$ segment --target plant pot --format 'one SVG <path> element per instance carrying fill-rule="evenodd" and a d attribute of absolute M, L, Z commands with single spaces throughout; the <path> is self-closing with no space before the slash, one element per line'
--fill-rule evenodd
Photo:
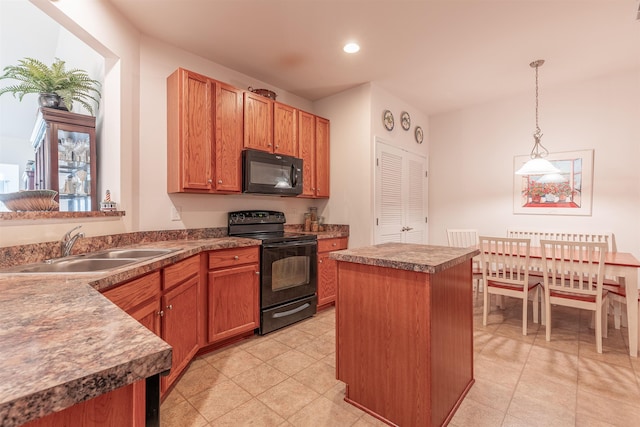
<path fill-rule="evenodd" d="M 41 93 L 38 99 L 41 107 L 55 108 L 69 111 L 68 110 L 63 101 L 61 97 L 55 93 Z"/>

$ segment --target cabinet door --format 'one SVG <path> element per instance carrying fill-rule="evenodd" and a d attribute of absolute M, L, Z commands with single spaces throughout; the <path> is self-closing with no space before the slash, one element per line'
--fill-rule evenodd
<path fill-rule="evenodd" d="M 208 334 L 209 342 L 216 342 L 258 328 L 260 323 L 259 312 L 259 264 L 252 264 L 243 266 L 218 270 L 209 272 L 208 289 L 208 301 L 209 317 Z"/>
<path fill-rule="evenodd" d="M 128 312 L 131 316 L 152 332 L 159 336 L 161 335 L 160 328 L 161 311 L 160 310 L 160 299 L 158 298 L 152 300 L 136 309 L 132 310 Z"/>
<path fill-rule="evenodd" d="M 203 76 L 180 68 L 168 78 L 167 84 L 168 162 L 168 192 L 180 192 L 190 190 L 208 191 L 212 189 L 213 173 L 212 151 L 213 147 L 212 113 L 214 90 L 213 81 Z"/>
<path fill-rule="evenodd" d="M 316 117 L 316 128 L 315 132 L 316 136 L 316 190 L 315 195 L 319 198 L 328 198 L 330 193 L 329 182 L 330 169 L 329 137 L 329 121 L 323 118 Z"/>
<path fill-rule="evenodd" d="M 186 367 L 198 349 L 198 294 L 199 276 L 196 276 L 166 292 L 162 299 L 162 310 L 164 314 L 162 322 L 162 338 L 173 347 L 171 372 L 168 376 L 161 379 L 162 384 L 161 388 L 163 393 L 169 387 Z"/>
<path fill-rule="evenodd" d="M 244 148 L 254 149 L 271 152 L 273 151 L 273 101 L 265 97 L 249 92 L 244 92 Z"/>
<path fill-rule="evenodd" d="M 274 101 L 273 113 L 274 115 L 274 152 L 286 155 L 297 156 L 298 151 L 297 130 L 297 110 L 294 108 Z"/>
<path fill-rule="evenodd" d="M 219 192 L 234 192 L 238 193 L 242 191 L 242 166 L 241 162 L 243 145 L 243 98 L 242 91 L 224 83 L 216 82 L 215 123 L 215 189 Z"/>
<path fill-rule="evenodd" d="M 336 297 L 337 271 L 337 262 L 329 258 L 329 253 L 318 254 L 318 307 L 334 302 Z"/>
<path fill-rule="evenodd" d="M 303 162 L 303 188 L 302 197 L 315 197 L 315 115 L 302 111 L 298 111 L 298 157 L 302 158 Z"/>

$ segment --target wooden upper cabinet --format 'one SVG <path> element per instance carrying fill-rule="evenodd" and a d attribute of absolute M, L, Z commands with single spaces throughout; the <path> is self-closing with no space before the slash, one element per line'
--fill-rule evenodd
<path fill-rule="evenodd" d="M 213 102 L 214 88 L 211 80 L 204 76 L 182 69 L 178 69 L 167 79 L 167 94 L 168 104 L 167 113 L 168 133 L 167 137 L 168 157 L 168 192 L 172 193 L 193 190 L 204 192 L 211 190 L 212 186 L 213 113 Z"/>
<path fill-rule="evenodd" d="M 273 152 L 273 100 L 251 92 L 244 92 L 244 148 Z"/>
<path fill-rule="evenodd" d="M 298 156 L 297 109 L 287 105 L 276 102 L 273 103 L 274 126 L 274 152 L 277 153 L 292 156 Z"/>
<path fill-rule="evenodd" d="M 215 146 L 215 189 L 220 192 L 242 192 L 242 160 L 243 138 L 243 96 L 242 91 L 224 83 L 216 82 Z"/>
<path fill-rule="evenodd" d="M 243 141 L 243 128 L 242 91 L 231 86 L 187 70 L 178 69 L 167 79 L 168 121 L 168 192 L 219 193 L 240 193 L 242 184 L 241 157 Z"/>
<path fill-rule="evenodd" d="M 315 162 L 316 166 L 316 197 L 321 198 L 328 198 L 330 194 L 330 155 L 329 151 L 330 125 L 329 120 L 320 117 L 316 117 L 316 124 L 315 128 L 316 140 L 316 158 Z"/>
<path fill-rule="evenodd" d="M 298 157 L 303 160 L 303 188 L 302 197 L 315 197 L 315 182 L 315 115 L 302 111 L 298 111 Z"/>

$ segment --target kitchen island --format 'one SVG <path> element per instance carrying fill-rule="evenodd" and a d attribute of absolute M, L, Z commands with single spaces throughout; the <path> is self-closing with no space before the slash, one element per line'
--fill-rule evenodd
<path fill-rule="evenodd" d="M 338 289 L 336 314 L 337 378 L 346 383 L 346 401 L 366 411 L 390 425 L 409 426 L 427 426 L 446 425 L 473 383 L 472 257 L 478 254 L 479 250 L 411 244 L 387 243 L 379 245 L 335 252 L 329 255 L 338 262 Z"/>

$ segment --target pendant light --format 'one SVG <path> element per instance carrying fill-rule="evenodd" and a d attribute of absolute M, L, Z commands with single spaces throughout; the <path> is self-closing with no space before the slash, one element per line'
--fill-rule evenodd
<path fill-rule="evenodd" d="M 536 129 L 533 135 L 535 143 L 530 154 L 531 159 L 526 162 L 521 168 L 516 171 L 516 175 L 535 175 L 558 174 L 561 172 L 558 168 L 554 167 L 548 160 L 544 159 L 549 153 L 547 149 L 542 145 L 540 141 L 543 134 L 540 129 L 538 123 L 538 68 L 544 64 L 545 60 L 537 60 L 530 63 L 530 66 L 535 69 L 536 88 L 535 107 Z"/>

